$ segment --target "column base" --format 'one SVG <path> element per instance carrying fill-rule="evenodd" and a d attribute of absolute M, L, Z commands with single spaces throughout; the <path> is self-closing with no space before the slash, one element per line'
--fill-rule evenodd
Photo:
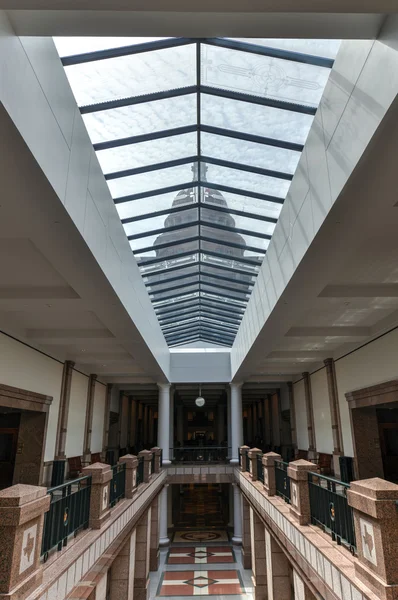
<path fill-rule="evenodd" d="M 172 464 L 170 460 L 168 459 L 163 459 L 162 462 L 162 466 L 166 465 L 170 465 Z"/>
<path fill-rule="evenodd" d="M 161 537 L 159 540 L 159 546 L 161 547 L 165 547 L 170 545 L 170 539 L 167 537 Z"/>
<path fill-rule="evenodd" d="M 238 465 L 239 463 L 239 459 L 237 458 L 233 458 L 230 460 L 230 464 L 234 464 Z"/>
<path fill-rule="evenodd" d="M 233 536 L 231 540 L 234 545 L 242 545 L 242 537 Z"/>

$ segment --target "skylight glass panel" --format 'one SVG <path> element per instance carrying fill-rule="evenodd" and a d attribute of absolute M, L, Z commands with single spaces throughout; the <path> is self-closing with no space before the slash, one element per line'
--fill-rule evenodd
<path fill-rule="evenodd" d="M 195 67 L 196 55 L 196 47 L 192 44 L 124 56 L 68 66 L 65 69 L 70 84 L 73 89 L 77 101 L 80 106 L 93 104 L 131 96 L 137 96 L 194 85 L 196 81 Z"/>
<path fill-rule="evenodd" d="M 207 180 L 213 184 L 225 185 L 227 181 L 229 186 L 243 190 L 265 194 L 285 199 L 291 182 L 286 180 L 266 176 L 254 173 L 247 172 L 237 169 L 233 169 L 219 165 L 207 164 Z M 228 204 L 230 207 L 230 193 L 228 193 Z M 205 203 L 209 195 L 205 195 Z"/>
<path fill-rule="evenodd" d="M 106 141 L 119 139 L 128 136 L 137 136 L 185 126 L 195 124 L 196 120 L 196 95 L 189 94 L 182 96 L 127 106 L 83 114 L 83 119 L 93 144 Z"/>
<path fill-rule="evenodd" d="M 97 156 L 102 169 L 105 174 L 128 169 L 142 167 L 170 160 L 175 160 L 197 155 L 197 136 L 195 132 L 174 136 L 169 138 L 157 139 L 130 145 L 98 151 Z"/>
<path fill-rule="evenodd" d="M 131 247 L 169 345 L 195 339 L 228 345 L 232 344 L 273 233 L 310 129 L 339 44 L 333 40 L 276 40 L 212 38 L 193 42 L 188 38 L 60 38 L 56 43 L 89 134 Z"/>
<path fill-rule="evenodd" d="M 313 116 L 296 112 L 241 101 L 234 99 L 213 96 L 205 93 L 201 95 L 201 118 L 203 124 L 224 128 L 249 134 L 288 140 L 292 142 L 304 144 L 313 121 Z"/>
<path fill-rule="evenodd" d="M 329 71 L 321 67 L 266 56 L 262 56 L 228 48 L 223 48 L 202 44 L 202 80 L 205 85 L 236 91 L 257 96 L 277 99 L 281 101 L 314 106 L 318 105 L 329 75 Z"/>
<path fill-rule="evenodd" d="M 236 139 L 210 133 L 203 133 L 201 136 L 201 148 L 204 155 L 219 159 L 240 163 L 245 165 L 289 173 L 293 174 L 300 158 L 300 152 L 281 148 L 277 148 L 249 141 Z"/>
<path fill-rule="evenodd" d="M 126 177 L 108 180 L 108 185 L 113 198 L 116 198 L 131 194 L 136 194 L 185 183 L 189 187 L 193 174 L 193 168 L 192 164 L 180 165 L 175 167 L 142 173 Z M 171 199 L 170 206 L 175 199 L 177 192 L 173 192 L 171 196 L 167 194 Z M 162 208 L 167 208 L 169 204 L 165 204 Z M 188 195 L 187 202 L 192 201 Z M 181 197 L 181 204 L 183 201 L 183 197 Z"/>

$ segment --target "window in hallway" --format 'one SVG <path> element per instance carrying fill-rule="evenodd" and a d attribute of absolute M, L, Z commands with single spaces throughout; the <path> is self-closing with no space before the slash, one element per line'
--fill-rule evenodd
<path fill-rule="evenodd" d="M 59 38 L 56 43 L 99 161 L 168 344 L 173 346 L 200 341 L 227 347 L 232 346 L 300 157 L 330 72 L 340 42 L 323 40 L 243 40 L 219 38 L 160 38 L 150 39 L 134 38 L 120 42 L 113 39 L 82 40 Z"/>

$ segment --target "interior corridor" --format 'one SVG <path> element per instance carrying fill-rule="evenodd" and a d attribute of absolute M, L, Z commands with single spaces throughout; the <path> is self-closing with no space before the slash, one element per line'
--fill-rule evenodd
<path fill-rule="evenodd" d="M 230 532 L 228 526 L 228 508 L 229 486 L 223 485 L 192 485 L 176 486 L 179 490 L 179 499 L 173 512 L 174 525 L 169 532 L 171 542 L 169 547 L 160 551 L 160 566 L 157 572 L 151 573 L 150 598 L 169 597 L 187 598 L 193 596 L 206 596 L 220 600 L 224 598 L 231 600 L 245 599 L 252 600 L 252 591 L 251 570 L 242 569 L 241 548 L 232 545 Z"/>

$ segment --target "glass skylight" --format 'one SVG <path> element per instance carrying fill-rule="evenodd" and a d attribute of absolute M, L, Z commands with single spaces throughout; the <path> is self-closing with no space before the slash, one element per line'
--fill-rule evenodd
<path fill-rule="evenodd" d="M 187 38 L 55 38 L 56 45 L 119 214 L 168 344 L 174 346 L 199 341 L 226 346 L 232 345 L 276 224 L 337 52 L 340 42 L 329 40 L 282 40 L 209 38 L 198 40 Z"/>

